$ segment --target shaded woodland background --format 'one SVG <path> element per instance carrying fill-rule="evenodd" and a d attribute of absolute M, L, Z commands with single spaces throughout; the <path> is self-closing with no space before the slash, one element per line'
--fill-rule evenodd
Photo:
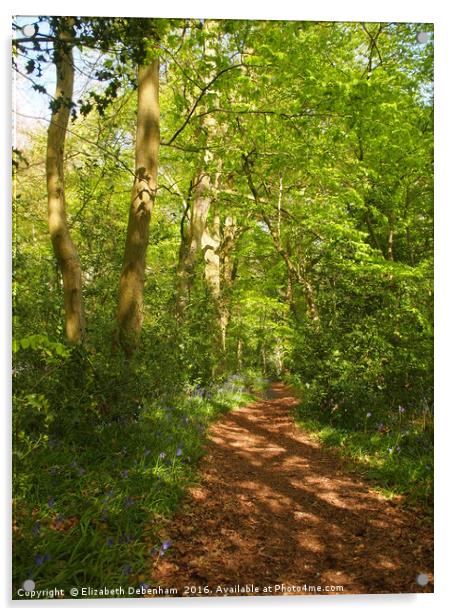
<path fill-rule="evenodd" d="M 49 583 L 115 582 L 141 573 L 148 549 L 166 552 L 158 521 L 173 512 L 203 450 L 204 429 L 215 416 L 262 390 L 270 379 L 282 379 L 297 387 L 302 397 L 296 418 L 328 444 L 342 447 L 370 476 L 391 493 L 408 495 L 417 506 L 431 507 L 432 490 L 433 340 L 433 37 L 431 24 L 225 21 L 177 19 L 76 18 L 16 18 L 13 67 L 30 85 L 30 91 L 49 100 L 49 116 L 33 125 L 14 151 L 14 414 L 15 580 L 44 579 Z M 81 96 L 74 96 L 73 85 L 83 79 L 86 86 Z M 57 91 L 49 76 L 51 69 L 58 75 Z"/>

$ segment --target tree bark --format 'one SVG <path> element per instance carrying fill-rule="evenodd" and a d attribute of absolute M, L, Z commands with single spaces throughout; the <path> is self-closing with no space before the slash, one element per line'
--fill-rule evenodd
<path fill-rule="evenodd" d="M 219 308 L 220 314 L 221 347 L 224 354 L 226 351 L 226 336 L 230 318 L 230 311 L 231 293 L 234 277 L 234 265 L 232 257 L 232 253 L 236 240 L 237 227 L 233 218 L 229 216 L 225 220 L 223 230 L 220 254 L 221 282 L 221 296 Z"/>
<path fill-rule="evenodd" d="M 85 322 L 82 292 L 82 271 L 77 251 L 71 237 L 67 221 L 64 182 L 64 152 L 66 135 L 72 101 L 74 80 L 73 49 L 71 26 L 71 20 L 63 20 L 55 45 L 54 60 L 56 68 L 56 87 L 54 105 L 48 130 L 46 161 L 46 176 L 48 200 L 48 226 L 53 249 L 62 275 L 66 334 L 68 341 L 72 344 L 79 344 L 84 337 Z"/>
<path fill-rule="evenodd" d="M 216 214 L 213 221 L 212 228 L 210 231 L 206 226 L 201 239 L 201 246 L 204 257 L 205 266 L 204 269 L 205 280 L 215 302 L 218 302 L 220 294 L 220 257 L 218 251 L 220 244 L 220 218 Z"/>
<path fill-rule="evenodd" d="M 160 138 L 159 121 L 159 59 L 154 59 L 149 64 L 140 66 L 138 70 L 138 91 L 137 124 L 135 155 L 135 176 L 132 192 L 122 270 L 120 278 L 118 309 L 117 317 L 118 323 L 119 341 L 125 352 L 129 357 L 137 347 L 141 331 L 143 318 L 143 296 L 147 247 L 149 239 L 149 226 L 157 189 L 158 155 Z"/>
<path fill-rule="evenodd" d="M 188 302 L 195 264 L 199 253 L 202 248 L 203 238 L 206 231 L 207 218 L 212 201 L 212 183 L 207 167 L 211 159 L 211 153 L 206 149 L 203 161 L 205 169 L 198 172 L 192 182 L 192 202 L 190 206 L 190 211 L 188 231 L 182 236 L 177 271 L 177 310 L 179 317 L 183 317 Z M 209 130 L 206 126 L 207 140 L 209 139 Z"/>
<path fill-rule="evenodd" d="M 200 136 L 205 144 L 203 158 L 200 162 L 200 167 L 192 182 L 190 212 L 188 229 L 186 233 L 182 233 L 177 270 L 177 290 L 176 307 L 178 318 L 183 319 L 189 298 L 195 266 L 199 253 L 203 251 L 206 264 L 205 269 L 206 282 L 212 287 L 216 259 L 214 255 L 217 239 L 214 232 L 211 238 L 207 229 L 207 220 L 213 197 L 212 193 L 218 186 L 220 173 L 216 172 L 214 177 L 210 167 L 213 160 L 213 155 L 209 148 L 211 138 L 217 132 L 217 122 L 213 115 L 206 114 L 201 116 L 199 127 Z M 216 23 L 210 20 L 204 23 L 204 29 L 207 34 L 204 46 L 204 54 L 207 59 L 214 59 L 215 53 L 210 37 L 215 30 Z M 212 78 L 212 70 L 204 77 L 204 81 L 207 85 Z M 214 253 L 206 247 L 215 244 Z M 200 106 L 202 112 L 205 106 Z M 214 291 L 215 283 L 212 288 Z"/>

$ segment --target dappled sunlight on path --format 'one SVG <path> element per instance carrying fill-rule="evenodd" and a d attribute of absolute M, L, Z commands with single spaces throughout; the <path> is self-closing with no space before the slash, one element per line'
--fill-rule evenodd
<path fill-rule="evenodd" d="M 416 582 L 416 575 L 426 572 L 432 580 L 433 556 L 431 529 L 412 514 L 374 492 L 364 481 L 344 469 L 340 461 L 301 431 L 294 423 L 290 412 L 298 403 L 283 384 L 273 384 L 271 399 L 258 400 L 245 408 L 235 409 L 211 427 L 207 454 L 202 462 L 200 484 L 191 490 L 180 511 L 168 529 L 174 545 L 157 564 L 151 573 L 154 580 L 162 586 L 177 587 L 182 594 L 185 585 L 240 585 L 253 584 L 260 587 L 278 584 L 321 587 L 342 585 L 345 593 L 432 592 L 432 583 L 420 587 Z"/>

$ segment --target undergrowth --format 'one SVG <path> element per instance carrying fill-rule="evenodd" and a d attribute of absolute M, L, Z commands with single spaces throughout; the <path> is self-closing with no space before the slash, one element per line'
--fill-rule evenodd
<path fill-rule="evenodd" d="M 364 421 L 356 428 L 337 425 L 330 414 L 315 412 L 301 402 L 295 411 L 295 422 L 322 444 L 332 449 L 350 463 L 349 467 L 371 481 L 376 489 L 389 498 L 402 496 L 405 504 L 422 509 L 428 515 L 432 515 L 433 505 L 433 421 L 431 415 L 420 415 L 416 411 L 399 407 L 391 413 L 386 412 L 386 422 L 379 421 L 371 411 L 364 412 Z"/>
<path fill-rule="evenodd" d="M 69 413 L 59 421 L 50 413 L 46 397 L 36 395 L 15 401 L 21 410 L 19 423 L 15 430 L 13 528 L 15 550 L 13 566 L 13 597 L 25 580 L 33 580 L 37 588 L 64 588 L 66 597 L 71 587 L 112 587 L 120 585 L 150 585 L 151 560 L 163 558 L 171 545 L 171 537 L 162 535 L 163 524 L 176 509 L 186 488 L 196 480 L 196 465 L 204 452 L 205 436 L 209 423 L 231 408 L 248 403 L 254 397 L 249 388 L 261 385 L 259 379 L 233 375 L 224 382 L 209 387 L 189 386 L 172 398 L 140 399 L 129 416 L 117 415 L 98 416 Z M 34 418 L 40 418 L 41 429 L 34 433 L 29 425 L 23 430 L 24 416 L 27 408 Z"/>

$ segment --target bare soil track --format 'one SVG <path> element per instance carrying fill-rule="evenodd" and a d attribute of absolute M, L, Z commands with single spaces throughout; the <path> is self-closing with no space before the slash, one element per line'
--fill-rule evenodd
<path fill-rule="evenodd" d="M 251 584 L 260 588 L 278 584 L 289 586 L 320 586 L 322 594 L 353 593 L 409 593 L 433 591 L 433 541 L 431 525 L 424 519 L 379 495 L 357 475 L 345 470 L 343 463 L 300 430 L 294 423 L 291 412 L 297 401 L 286 386 L 276 382 L 272 387 L 270 399 L 261 399 L 246 407 L 233 410 L 210 428 L 207 454 L 202 462 L 200 483 L 192 489 L 167 530 L 173 547 L 154 563 L 151 576 L 160 586 L 177 588 L 182 596 L 185 586 L 209 586 L 215 596 L 215 587 Z M 416 577 L 420 573 L 428 574 L 430 582 L 424 586 L 417 584 Z M 325 588 L 343 586 L 343 590 Z"/>

